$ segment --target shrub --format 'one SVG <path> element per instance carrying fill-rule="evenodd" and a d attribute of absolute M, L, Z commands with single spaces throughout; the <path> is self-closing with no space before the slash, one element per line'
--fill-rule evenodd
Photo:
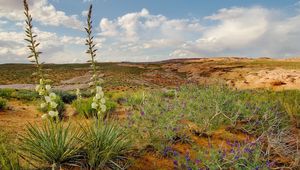
<path fill-rule="evenodd" d="M 173 103 L 170 103 L 169 100 L 162 97 L 161 93 L 156 91 L 156 92 L 141 94 L 133 94 L 131 99 L 128 99 L 130 105 L 134 105 L 137 110 L 129 117 L 127 126 L 129 130 L 134 137 L 137 141 L 139 147 L 143 149 L 149 147 L 153 148 L 157 151 L 161 153 L 166 148 L 176 141 L 187 142 L 189 141 L 189 137 L 185 135 L 184 130 L 185 125 L 181 123 L 182 117 L 180 110 L 175 110 Z"/>
<path fill-rule="evenodd" d="M 96 110 L 91 107 L 93 106 L 91 106 L 93 102 L 92 98 L 87 98 L 89 99 L 81 99 L 73 101 L 72 105 L 75 109 L 78 114 L 85 117 L 86 118 L 88 118 L 93 117 L 97 115 L 97 111 Z"/>
<path fill-rule="evenodd" d="M 203 169 L 201 168 L 208 169 L 269 169 L 272 165 L 272 163 L 267 161 L 265 154 L 262 150 L 262 145 L 253 143 L 248 143 L 247 145 L 243 145 L 239 143 L 235 142 L 230 145 L 232 145 L 230 151 L 226 150 L 215 148 L 210 147 L 208 151 L 207 148 L 200 149 L 196 149 L 199 151 L 196 154 L 195 158 L 191 158 L 190 152 L 183 155 L 181 155 L 174 151 L 175 158 L 174 163 L 175 169 Z"/>
<path fill-rule="evenodd" d="M 20 170 L 22 169 L 20 165 L 18 155 L 13 148 L 16 148 L 11 144 L 8 143 L 12 142 L 8 140 L 8 136 L 4 134 L 1 133 L 0 136 L 0 169 L 3 170 Z"/>
<path fill-rule="evenodd" d="M 11 99 L 12 98 L 20 100 L 32 101 L 38 98 L 39 97 L 38 93 L 30 90 L 20 89 L 0 89 L 0 97 L 7 99 Z"/>
<path fill-rule="evenodd" d="M 27 90 L 16 90 L 11 94 L 11 98 L 12 97 L 16 99 L 21 100 L 32 101 L 38 99 L 36 98 L 40 98 L 39 97 L 38 93 L 33 91 Z"/>
<path fill-rule="evenodd" d="M 97 123 L 90 125 L 81 127 L 83 128 L 84 136 L 82 140 L 84 144 L 84 150 L 86 154 L 87 165 L 89 169 L 125 169 L 125 164 L 127 159 L 127 155 L 131 150 L 131 141 L 128 136 L 123 129 L 119 127 L 116 123 L 111 123 L 98 121 Z"/>
<path fill-rule="evenodd" d="M 60 123 L 56 124 L 52 122 L 43 122 L 42 126 L 32 125 L 31 124 L 27 125 L 27 132 L 19 138 L 20 144 L 20 154 L 29 162 L 33 165 L 37 167 L 43 167 L 47 168 L 51 167 L 54 169 L 58 169 L 63 166 L 68 165 L 75 165 L 80 163 L 78 162 L 82 157 L 80 153 L 81 147 L 81 143 L 77 141 L 81 132 L 77 129 L 71 129 L 69 124 L 66 128 Z"/>
<path fill-rule="evenodd" d="M 4 99 L 0 97 L 0 110 L 4 110 L 6 108 L 7 104 L 7 100 Z"/>
<path fill-rule="evenodd" d="M 71 104 L 75 99 L 76 101 L 77 96 L 74 94 L 69 93 L 64 91 L 55 91 L 55 92 L 59 97 L 60 95 L 60 97 L 64 103 Z"/>
<path fill-rule="evenodd" d="M 76 110 L 76 112 L 80 115 L 85 117 L 86 118 L 98 117 L 97 116 L 97 110 L 92 108 L 93 98 L 89 98 L 87 99 L 81 99 L 73 101 L 72 105 Z M 107 109 L 106 109 L 104 117 L 108 116 L 106 115 L 108 114 L 116 109 L 117 103 L 113 101 L 109 100 L 107 100 L 105 106 L 106 104 Z"/>
<path fill-rule="evenodd" d="M 0 89 L 0 97 L 8 99 L 12 97 L 12 93 L 14 92 L 14 89 Z"/>
<path fill-rule="evenodd" d="M 108 114 L 110 112 L 116 111 L 115 110 L 117 106 L 117 103 L 111 100 L 107 100 L 105 104 L 107 108 L 106 114 L 107 113 Z"/>

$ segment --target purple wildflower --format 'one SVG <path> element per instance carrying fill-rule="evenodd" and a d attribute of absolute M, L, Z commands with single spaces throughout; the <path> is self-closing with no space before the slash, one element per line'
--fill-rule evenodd
<path fill-rule="evenodd" d="M 178 167 L 178 161 L 176 160 L 174 160 L 173 163 L 175 167 Z"/>

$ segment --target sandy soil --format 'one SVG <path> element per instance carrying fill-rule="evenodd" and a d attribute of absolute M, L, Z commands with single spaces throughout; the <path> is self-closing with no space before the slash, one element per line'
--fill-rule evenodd
<path fill-rule="evenodd" d="M 0 130 L 14 133 L 18 133 L 23 132 L 26 127 L 26 124 L 31 123 L 41 123 L 41 113 L 38 112 L 36 106 L 35 106 L 31 104 L 22 103 L 21 101 L 9 101 L 8 105 L 9 109 L 4 111 L 0 111 L 0 118 L 1 116 L 0 123 Z"/>
<path fill-rule="evenodd" d="M 246 79 L 241 81 L 236 81 L 233 86 L 238 88 L 239 89 L 263 88 L 270 88 L 276 90 L 300 89 L 300 70 L 286 70 L 282 69 L 278 68 L 280 69 L 270 70 L 262 70 L 255 72 L 251 72 L 243 78 Z"/>

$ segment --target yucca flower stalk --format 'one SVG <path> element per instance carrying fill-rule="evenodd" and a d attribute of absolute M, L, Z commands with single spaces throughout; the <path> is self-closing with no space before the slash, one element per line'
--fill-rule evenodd
<path fill-rule="evenodd" d="M 37 35 L 33 33 L 32 17 L 29 11 L 29 7 L 27 1 L 28 0 L 23 0 L 24 8 L 24 13 L 26 17 L 25 23 L 26 23 L 25 33 L 26 37 L 25 40 L 30 44 L 27 46 L 29 49 L 31 54 L 26 58 L 28 58 L 30 62 L 34 63 L 37 68 L 37 73 L 33 73 L 39 77 L 39 83 L 36 87 L 35 89 L 39 94 L 42 98 L 43 102 L 42 102 L 40 107 L 43 109 L 47 108 L 48 114 L 41 115 L 43 119 L 45 119 L 50 117 L 54 119 L 58 117 L 57 105 L 58 105 L 55 101 L 57 98 L 56 94 L 51 91 L 51 87 L 49 84 L 50 81 L 45 79 L 45 76 L 43 72 L 42 65 L 39 60 L 41 52 L 37 49 L 40 44 L 41 43 L 38 43 L 36 39 Z"/>
<path fill-rule="evenodd" d="M 92 90 L 95 94 L 94 98 L 93 99 L 92 108 L 96 110 L 97 110 L 97 118 L 101 119 L 101 118 L 106 110 L 105 100 L 101 85 L 102 80 L 98 78 L 97 72 L 96 59 L 95 61 L 96 53 L 97 49 L 95 48 L 96 44 L 94 42 L 94 37 L 92 34 L 92 5 L 90 5 L 87 18 L 87 27 L 85 27 L 85 29 L 87 33 L 87 37 L 85 45 L 89 46 L 88 47 L 88 50 L 85 52 L 90 55 L 90 60 L 87 62 L 91 63 L 92 74 L 91 81 L 89 84 L 91 86 Z"/>

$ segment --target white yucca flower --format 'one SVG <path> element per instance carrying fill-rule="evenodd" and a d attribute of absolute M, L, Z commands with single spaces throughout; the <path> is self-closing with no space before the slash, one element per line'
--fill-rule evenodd
<path fill-rule="evenodd" d="M 106 111 L 106 106 L 105 105 L 101 105 L 101 111 L 104 112 Z"/>
<path fill-rule="evenodd" d="M 40 117 L 44 120 L 48 118 L 48 115 L 46 114 L 44 114 Z"/>
<path fill-rule="evenodd" d="M 48 105 L 45 103 L 41 103 L 40 107 L 42 108 L 42 109 L 46 107 Z"/>
<path fill-rule="evenodd" d="M 102 91 L 102 87 L 101 86 L 97 86 L 96 89 L 97 92 L 101 92 Z"/>
<path fill-rule="evenodd" d="M 46 102 L 49 103 L 51 102 L 51 98 L 48 96 L 46 96 L 44 97 Z"/>
<path fill-rule="evenodd" d="M 52 92 L 51 94 L 50 92 L 50 98 L 53 100 L 57 99 L 56 98 L 56 94 Z"/>
<path fill-rule="evenodd" d="M 49 113 L 49 116 L 54 117 L 58 116 L 58 112 L 56 111 L 49 111 L 48 115 Z"/>
<path fill-rule="evenodd" d="M 38 92 L 40 88 L 40 85 L 36 85 L 35 90 Z"/>
<path fill-rule="evenodd" d="M 93 86 L 94 84 L 95 83 L 91 82 L 87 84 L 90 86 Z"/>
<path fill-rule="evenodd" d="M 95 97 L 98 101 L 101 97 L 100 94 L 97 93 L 95 96 Z"/>
<path fill-rule="evenodd" d="M 103 105 L 106 101 L 105 98 L 103 98 L 100 100 Z"/>
<path fill-rule="evenodd" d="M 39 84 L 44 84 L 44 80 L 42 79 L 41 78 L 39 82 L 41 83 Z"/>
<path fill-rule="evenodd" d="M 48 92 L 51 88 L 51 86 L 50 85 L 46 85 L 45 87 Z"/>
<path fill-rule="evenodd" d="M 51 108 L 55 109 L 58 105 L 56 102 L 52 101 L 50 104 Z"/>
<path fill-rule="evenodd" d="M 91 105 L 93 109 L 97 109 L 98 105 L 97 103 L 93 102 Z"/>

